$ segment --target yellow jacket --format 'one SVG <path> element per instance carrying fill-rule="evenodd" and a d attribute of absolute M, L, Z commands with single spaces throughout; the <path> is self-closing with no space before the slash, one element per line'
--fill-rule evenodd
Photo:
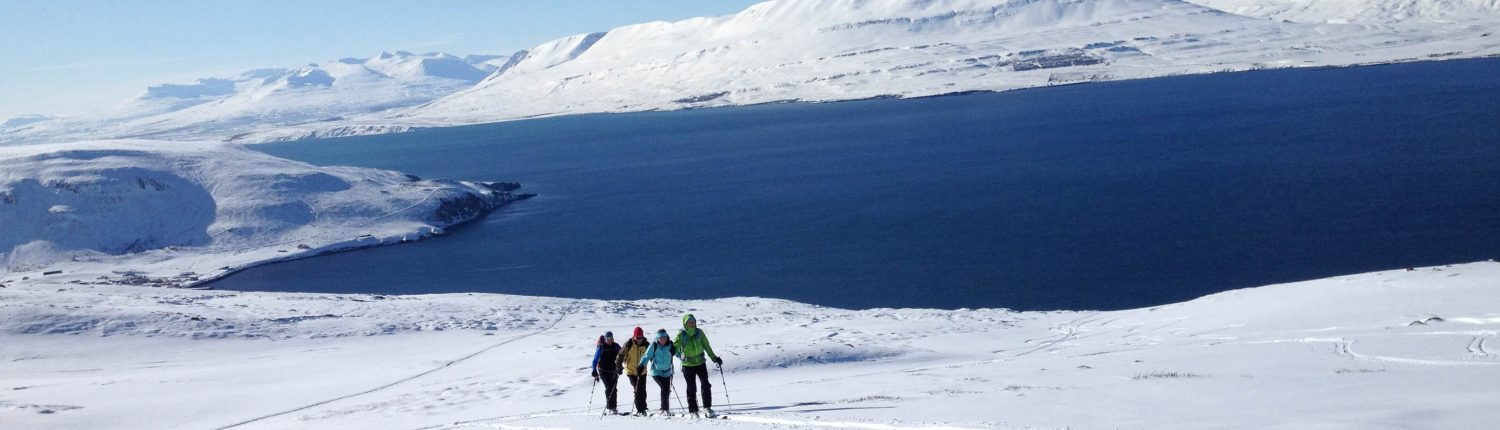
<path fill-rule="evenodd" d="M 621 352 L 618 354 L 617 363 L 625 368 L 624 371 L 626 376 L 638 376 L 637 365 L 651 343 L 643 339 L 639 344 L 635 339 L 628 339 L 622 346 Z"/>

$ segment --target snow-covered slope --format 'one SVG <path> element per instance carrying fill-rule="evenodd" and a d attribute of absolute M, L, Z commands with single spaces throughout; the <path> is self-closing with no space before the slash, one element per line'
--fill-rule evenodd
<path fill-rule="evenodd" d="M 52 120 L 54 118 L 44 115 L 32 114 L 8 118 L 4 122 L 0 122 L 0 130 L 17 128 L 33 124 Z"/>
<path fill-rule="evenodd" d="M 0 128 L 0 143 L 30 143 L 82 138 L 141 138 L 162 139 L 225 138 L 244 132 L 290 124 L 333 121 L 347 115 L 361 114 L 420 104 L 471 86 L 498 68 L 489 57 L 461 58 L 442 53 L 417 54 L 399 51 L 364 59 L 349 58 L 288 69 L 260 69 L 248 71 L 232 79 L 206 78 L 190 84 L 165 84 L 149 88 L 134 100 L 93 114 L 32 124 L 28 127 Z"/>
<path fill-rule="evenodd" d="M 766 299 L 606 301 L 476 294 L 390 296 L 253 293 L 97 286 L 0 288 L 0 420 L 9 428 L 317 428 L 321 429 L 594 428 L 1121 429 L 1317 428 L 1322 429 L 1477 429 L 1494 427 L 1500 392 L 1500 264 L 1489 262 L 1364 274 L 1227 292 L 1179 304 L 1115 312 L 1012 312 L 1001 309 L 954 310 L 882 309 L 851 311 Z M 683 312 L 695 313 L 725 364 L 725 373 L 712 375 L 715 410 L 729 413 L 729 420 L 601 417 L 602 392 L 587 375 L 593 339 L 608 329 L 623 337 L 632 327 L 677 329 Z M 678 377 L 673 409 L 686 393 Z M 649 406 L 658 407 L 658 390 L 648 389 Z"/>
<path fill-rule="evenodd" d="M 318 167 L 269 156 L 230 144 L 206 142 L 104 141 L 0 148 L 0 244 L 0 281 L 52 284 L 83 283 L 141 283 L 186 286 L 253 264 L 355 247 L 410 240 L 441 232 L 441 228 L 471 219 L 520 196 L 513 194 L 516 184 L 478 183 L 420 179 L 391 171 L 338 167 Z"/>
<path fill-rule="evenodd" d="M 568 113 L 687 108 L 795 100 L 820 101 L 886 96 L 921 96 L 971 90 L 1000 90 L 1076 82 L 1276 67 L 1324 66 L 1500 54 L 1500 42 L 1487 35 L 1494 27 L 1467 25 L 1334 26 L 1276 22 L 1225 13 L 1211 8 L 1176 0 L 933 0 L 786 0 L 762 3 L 734 16 L 643 24 L 562 39 L 538 47 L 506 72 L 494 74 L 473 88 L 412 109 L 393 118 L 371 118 L 372 123 L 447 125 Z M 1482 16 L 1494 24 L 1497 14 Z"/>
<path fill-rule="evenodd" d="M 1284 67 L 1336 66 L 1500 55 L 1500 0 L 873 0 L 777 0 L 755 5 L 735 15 L 641 24 L 561 38 L 505 57 L 391 54 L 369 59 L 348 59 L 299 68 L 252 71 L 234 79 L 155 87 L 140 99 L 107 115 L 44 122 L 0 131 L 0 144 L 49 141 L 65 137 L 209 138 L 256 142 L 376 133 L 574 113 L 662 110 L 786 101 L 832 101 L 884 96 L 914 97 L 968 91 L 992 91 L 1082 82 Z"/>
<path fill-rule="evenodd" d="M 1460 23 L 1473 20 L 1489 20 L 1500 13 L 1500 0 L 1189 0 L 1194 3 L 1241 15 L 1287 21 L 1310 23 L 1390 23 L 1406 21 L 1444 21 Z"/>

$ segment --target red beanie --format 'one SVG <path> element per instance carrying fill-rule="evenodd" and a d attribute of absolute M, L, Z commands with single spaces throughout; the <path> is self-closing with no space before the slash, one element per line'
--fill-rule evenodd
<path fill-rule="evenodd" d="M 638 338 L 644 337 L 644 333 L 641 327 L 636 327 L 633 332 L 633 337 Z"/>

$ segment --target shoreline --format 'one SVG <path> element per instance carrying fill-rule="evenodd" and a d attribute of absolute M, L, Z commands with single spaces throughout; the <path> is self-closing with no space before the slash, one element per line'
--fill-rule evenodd
<path fill-rule="evenodd" d="M 459 229 L 485 218 L 499 209 L 538 196 L 531 193 L 517 194 L 517 199 L 507 201 L 489 209 L 483 214 L 443 227 L 438 231 L 430 231 L 418 232 L 418 236 L 410 240 L 404 239 L 398 242 L 388 243 L 381 241 L 371 244 L 342 247 L 332 246 L 280 258 L 259 261 L 234 268 L 211 277 L 203 278 L 193 283 L 177 287 L 165 287 L 169 288 L 204 290 L 216 290 L 211 284 L 243 271 L 258 267 L 322 256 L 336 254 L 386 246 L 394 246 L 442 237 L 452 234 L 450 230 Z M 223 291 L 242 291 L 240 290 L 219 290 Z"/>

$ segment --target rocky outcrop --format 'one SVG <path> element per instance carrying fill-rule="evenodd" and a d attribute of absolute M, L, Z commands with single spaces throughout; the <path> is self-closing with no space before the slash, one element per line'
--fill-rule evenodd
<path fill-rule="evenodd" d="M 500 207 L 509 203 L 534 197 L 535 194 L 514 192 L 522 186 L 518 183 L 510 182 L 474 182 L 469 184 L 476 186 L 476 191 L 453 197 L 440 198 L 439 205 L 428 218 L 430 222 L 442 226 L 452 226 L 477 219 Z"/>

